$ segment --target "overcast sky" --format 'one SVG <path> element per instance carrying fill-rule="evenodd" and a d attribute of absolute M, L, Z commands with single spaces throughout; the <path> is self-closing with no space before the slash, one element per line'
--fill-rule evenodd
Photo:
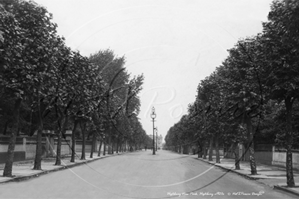
<path fill-rule="evenodd" d="M 152 123 L 150 117 L 151 106 L 155 106 L 157 116 L 155 124 L 158 128 L 158 134 L 165 136 L 169 128 L 179 121 L 182 115 L 187 113 L 187 105 L 195 101 L 196 91 L 199 82 L 214 71 L 215 67 L 219 66 L 228 54 L 226 50 L 234 46 L 238 39 L 255 35 L 262 31 L 262 22 L 267 20 L 267 16 L 270 9 L 271 0 L 84 0 L 34 0 L 39 4 L 45 6 L 49 12 L 53 14 L 53 21 L 58 24 L 58 34 L 66 37 L 66 44 L 74 50 L 79 50 L 81 54 L 87 56 L 100 50 L 109 49 L 113 50 L 117 56 L 126 56 L 126 70 L 133 75 L 144 74 L 145 78 L 143 89 L 140 95 L 141 101 L 141 110 L 139 117 L 147 134 L 152 134 Z"/>

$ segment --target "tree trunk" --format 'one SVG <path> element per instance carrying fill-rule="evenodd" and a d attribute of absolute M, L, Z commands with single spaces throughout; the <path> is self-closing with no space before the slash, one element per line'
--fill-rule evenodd
<path fill-rule="evenodd" d="M 71 161 L 69 162 L 75 162 L 75 152 L 76 148 L 75 148 L 76 146 L 75 133 L 78 122 L 76 119 L 74 122 L 74 124 L 72 132 L 72 139 L 71 154 Z"/>
<path fill-rule="evenodd" d="M 106 154 L 106 138 L 104 138 L 103 143 L 103 156 L 107 155 Z"/>
<path fill-rule="evenodd" d="M 34 170 L 41 170 L 42 152 L 42 140 L 43 122 L 42 114 L 41 110 L 40 103 L 39 93 L 38 95 L 38 113 L 39 125 L 37 134 L 36 145 L 36 154 L 34 164 Z"/>
<path fill-rule="evenodd" d="M 61 165 L 61 147 L 62 137 L 62 133 L 60 129 L 58 127 L 57 136 L 57 147 L 56 156 L 56 160 L 55 165 Z"/>
<path fill-rule="evenodd" d="M 92 140 L 92 144 L 90 154 L 90 158 L 93 158 L 93 154 L 95 146 L 96 140 L 96 132 L 93 132 Z"/>
<path fill-rule="evenodd" d="M 235 142 L 234 144 L 234 148 L 235 162 L 235 170 L 240 170 L 240 162 L 239 147 L 238 142 Z"/>
<path fill-rule="evenodd" d="M 112 143 L 112 136 L 111 125 L 110 123 L 109 130 L 108 145 L 108 154 L 113 154 Z"/>
<path fill-rule="evenodd" d="M 198 158 L 202 158 L 203 154 L 203 152 L 202 147 L 200 142 L 198 142 Z"/>
<path fill-rule="evenodd" d="M 216 163 L 220 163 L 220 159 L 219 148 L 219 140 L 218 136 L 216 136 L 215 143 L 216 157 Z"/>
<path fill-rule="evenodd" d="M 116 151 L 117 155 L 119 152 L 118 148 L 119 146 L 119 141 L 117 139 L 116 144 Z"/>
<path fill-rule="evenodd" d="M 3 131 L 3 135 L 6 135 L 9 122 L 10 121 L 6 121 L 4 127 Z"/>
<path fill-rule="evenodd" d="M 212 154 L 213 156 L 213 135 L 210 139 L 209 148 L 209 161 L 213 161 Z"/>
<path fill-rule="evenodd" d="M 61 165 L 61 148 L 62 140 L 62 136 L 66 134 L 65 133 L 67 127 L 68 119 L 68 115 L 65 115 L 65 118 L 62 118 L 64 117 L 63 115 L 61 120 L 60 124 L 62 125 L 58 126 L 58 135 L 57 133 L 58 137 L 57 148 L 56 161 L 55 165 Z"/>
<path fill-rule="evenodd" d="M 82 121 L 81 120 L 80 125 L 82 133 L 82 149 L 81 160 L 85 160 L 86 159 L 85 156 L 85 137 L 86 123 Z"/>
<path fill-rule="evenodd" d="M 122 141 L 120 139 L 119 146 L 119 152 L 122 153 L 123 152 L 122 145 Z"/>
<path fill-rule="evenodd" d="M 286 137 L 287 141 L 286 146 L 287 151 L 286 152 L 286 168 L 287 186 L 290 187 L 294 187 L 295 185 L 293 173 L 293 163 L 292 154 L 293 136 L 292 129 L 291 127 L 292 113 L 293 99 L 292 101 L 290 97 L 286 99 L 285 100 L 286 111 L 287 117 L 287 121 L 286 119 L 287 125 L 287 130 Z"/>
<path fill-rule="evenodd" d="M 42 127 L 41 125 L 38 129 L 36 141 L 36 152 L 34 164 L 34 168 L 32 169 L 37 170 L 41 170 L 42 168 L 41 169 L 42 153 Z"/>
<path fill-rule="evenodd" d="M 103 141 L 101 139 L 100 142 L 98 152 L 98 157 L 100 157 L 102 144 Z"/>
<path fill-rule="evenodd" d="M 250 164 L 251 171 L 251 175 L 257 175 L 256 163 L 254 153 L 255 153 L 254 148 L 253 128 L 251 120 L 252 119 L 248 117 L 247 119 L 246 117 L 246 121 L 247 129 L 249 143 L 248 144 Z"/>
<path fill-rule="evenodd" d="M 207 159 L 207 154 L 206 143 L 204 143 L 203 146 L 203 159 Z"/>
<path fill-rule="evenodd" d="M 13 165 L 14 153 L 15 146 L 17 133 L 19 126 L 19 112 L 22 100 L 23 99 L 19 98 L 17 99 L 16 99 L 13 112 L 13 126 L 11 130 L 11 132 L 8 149 L 7 154 L 7 159 L 5 165 L 5 167 L 3 173 L 3 177 L 12 177 L 12 169 Z"/>

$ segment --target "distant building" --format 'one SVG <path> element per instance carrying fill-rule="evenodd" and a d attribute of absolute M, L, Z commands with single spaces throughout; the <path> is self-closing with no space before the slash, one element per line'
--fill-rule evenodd
<path fill-rule="evenodd" d="M 163 144 L 162 146 L 163 142 L 163 136 L 161 135 L 159 136 L 158 137 L 158 142 L 157 140 L 158 143 L 157 144 L 159 149 L 162 149 Z"/>
<path fill-rule="evenodd" d="M 162 149 L 162 148 L 163 144 L 162 146 L 163 142 L 163 137 L 164 136 L 160 135 L 158 136 L 157 137 L 157 145 L 158 149 Z M 153 134 L 148 134 L 148 135 L 152 140 L 153 138 Z M 156 143 L 156 135 L 154 135 L 155 141 Z"/>

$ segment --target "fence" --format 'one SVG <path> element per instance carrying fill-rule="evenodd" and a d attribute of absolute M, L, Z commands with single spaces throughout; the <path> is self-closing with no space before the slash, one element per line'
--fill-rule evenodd
<path fill-rule="evenodd" d="M 284 166 L 285 168 L 286 164 L 286 151 L 284 150 L 279 150 L 281 151 L 276 150 L 275 146 L 273 149 L 272 158 L 272 165 Z M 299 171 L 299 152 L 293 152 L 292 155 L 293 164 L 293 168 L 297 168 Z"/>
<path fill-rule="evenodd" d="M 14 161 L 19 161 L 33 159 L 35 158 L 36 150 L 36 137 L 34 136 L 31 137 L 25 136 L 21 137 L 17 137 L 15 145 L 14 156 Z M 53 136 L 44 136 L 46 137 L 42 137 L 42 151 L 43 157 L 54 156 L 56 155 L 57 145 L 57 138 L 51 137 Z M 0 163 L 5 163 L 7 158 L 7 153 L 9 142 L 9 137 L 5 136 L 1 136 L 0 139 Z M 68 136 L 66 140 L 62 139 L 61 146 L 61 155 L 67 155 L 71 154 L 71 141 L 69 137 Z M 76 152 L 81 152 L 81 147 L 82 141 L 76 141 Z M 86 141 L 86 152 L 89 152 L 91 148 L 91 141 Z M 95 145 L 98 146 L 98 143 Z M 95 149 L 97 149 L 96 146 Z"/>
<path fill-rule="evenodd" d="M 36 154 L 36 136 L 28 137 L 30 136 L 21 136 L 16 139 L 14 154 L 14 161 L 18 161 L 34 159 Z M 51 157 L 56 156 L 57 144 L 58 140 L 52 135 L 46 135 L 42 137 L 42 157 Z M 9 136 L 0 136 L 0 163 L 5 163 L 7 158 L 7 153 L 9 142 Z M 69 155 L 72 153 L 71 144 L 71 137 L 68 135 L 66 139 L 62 139 L 61 144 L 61 155 Z M 82 140 L 76 140 L 75 149 L 75 153 L 82 153 Z M 92 146 L 92 140 L 85 140 L 85 151 L 90 153 Z M 97 152 L 100 144 L 97 140 L 95 144 L 94 152 Z M 111 153 L 111 145 L 106 145 L 106 151 L 108 154 Z M 102 144 L 101 151 L 103 151 L 104 147 Z M 116 151 L 116 146 L 114 146 L 114 151 Z M 127 143 L 124 147 L 128 148 Z"/>
<path fill-rule="evenodd" d="M 254 155 L 256 162 L 268 165 L 273 165 L 285 167 L 286 165 L 286 151 L 285 149 L 281 149 L 279 150 L 276 146 L 270 145 L 257 145 L 255 148 L 255 153 Z M 242 161 L 249 161 L 249 151 L 246 151 L 245 147 L 241 144 L 239 144 L 239 154 Z M 293 158 L 293 168 L 300 170 L 299 169 L 299 152 L 294 150 L 292 154 Z M 232 151 L 228 151 L 225 157 L 228 158 L 233 158 L 235 157 L 233 152 Z M 243 158 L 242 155 L 243 153 L 245 153 Z"/>

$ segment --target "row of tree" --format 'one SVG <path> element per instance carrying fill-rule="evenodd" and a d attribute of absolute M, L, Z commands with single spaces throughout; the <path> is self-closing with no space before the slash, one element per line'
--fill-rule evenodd
<path fill-rule="evenodd" d="M 287 186 L 295 186 L 292 163 L 292 148 L 298 149 L 298 140 L 299 136 L 298 125 L 299 117 L 298 110 L 299 104 L 298 100 L 299 84 L 299 2 L 295 0 L 286 1 L 280 0 L 274 0 L 271 6 L 271 10 L 268 15 L 268 21 L 263 23 L 263 32 L 251 37 L 239 40 L 234 47 L 228 50 L 229 54 L 220 66 L 216 68 L 214 72 L 199 83 L 195 102 L 191 103 L 188 108 L 188 114 L 183 116 L 180 121 L 170 128 L 165 139 L 167 148 L 179 151 L 182 145 L 194 143 L 199 147 L 199 157 L 206 158 L 206 148 L 209 148 L 209 159 L 212 160 L 212 150 L 214 145 L 216 151 L 216 163 L 220 162 L 219 145 L 230 145 L 236 149 L 239 143 L 243 143 L 249 152 L 251 173 L 257 175 L 254 153 L 254 142 L 277 144 L 286 148 L 286 164 Z M 235 150 L 236 154 L 236 169 L 239 169 L 239 159 L 238 150 Z"/>
<path fill-rule="evenodd" d="M 104 144 L 116 143 L 116 151 L 125 143 L 132 147 L 140 145 L 149 141 L 147 136 L 137 116 L 140 110 L 140 100 L 138 95 L 142 88 L 143 80 L 143 75 L 131 77 L 124 67 L 125 63 L 125 57 L 118 57 L 110 50 L 100 51 L 87 57 L 83 56 L 67 47 L 63 37 L 59 36 L 56 31 L 57 25 L 52 22 L 52 15 L 43 7 L 32 1 L 14 0 L 9 1 L 0 0 L 0 120 L 2 133 L 10 136 L 6 162 L 3 175 L 12 177 L 12 169 L 16 136 L 22 132 L 30 136 L 36 135 L 36 153 L 34 165 L 34 169 L 40 170 L 42 158 L 42 142 L 43 130 L 53 130 L 57 138 L 56 166 L 61 164 L 61 143 L 68 129 L 72 130 L 72 141 L 71 145 L 72 151 L 71 161 L 75 162 L 75 152 L 76 130 L 82 133 L 78 136 L 83 142 L 81 159 L 85 159 L 85 137 L 92 137 L 94 145 L 96 138 Z"/>

